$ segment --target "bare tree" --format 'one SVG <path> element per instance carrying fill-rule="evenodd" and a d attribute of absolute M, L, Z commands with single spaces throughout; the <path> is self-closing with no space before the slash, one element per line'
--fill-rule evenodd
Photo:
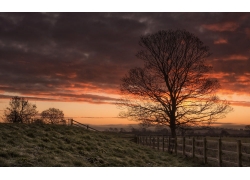
<path fill-rule="evenodd" d="M 230 112 L 232 109 L 226 100 L 221 100 L 215 95 L 215 91 L 220 87 L 218 81 L 213 78 L 209 78 L 209 71 L 213 68 L 206 63 L 207 57 L 210 57 L 209 49 L 203 42 L 193 35 L 185 30 L 167 31 L 160 31 L 154 34 L 149 34 L 141 37 L 139 43 L 142 49 L 137 53 L 137 57 L 145 62 L 143 68 L 136 67 L 130 70 L 128 74 L 122 79 L 121 90 L 123 97 L 117 104 L 121 107 L 127 109 L 127 111 L 122 111 L 119 116 L 127 117 L 147 125 L 151 125 L 162 124 L 170 127 L 172 136 L 176 137 L 176 128 L 186 126 L 206 126 L 218 119 L 224 117 L 226 113 Z"/>
<path fill-rule="evenodd" d="M 60 110 L 55 108 L 50 108 L 46 110 L 45 110 L 41 113 L 41 117 L 44 122 L 52 124 L 57 124 L 64 123 L 62 124 L 66 123 L 64 119 L 64 115 L 63 111 Z"/>
<path fill-rule="evenodd" d="M 25 98 L 16 96 L 10 100 L 9 105 L 11 107 L 7 107 L 4 112 L 3 119 L 5 122 L 18 123 L 30 123 L 34 118 L 37 114 L 38 112 L 36 109 L 36 105 L 29 103 Z"/>

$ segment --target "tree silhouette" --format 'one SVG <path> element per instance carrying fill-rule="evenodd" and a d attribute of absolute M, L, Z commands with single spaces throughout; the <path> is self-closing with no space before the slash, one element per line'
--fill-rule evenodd
<path fill-rule="evenodd" d="M 36 109 L 36 105 L 29 103 L 25 98 L 16 96 L 10 99 L 9 106 L 11 107 L 7 107 L 4 112 L 3 119 L 5 122 L 18 123 L 31 123 L 34 118 L 37 114 L 38 112 Z"/>
<path fill-rule="evenodd" d="M 122 80 L 121 88 L 122 98 L 117 104 L 121 107 L 127 109 L 127 111 L 122 111 L 119 116 L 127 117 L 148 125 L 162 124 L 170 127 L 172 136 L 176 137 L 176 128 L 184 126 L 196 126 L 200 125 L 205 126 L 220 118 L 224 117 L 224 115 L 232 110 L 227 101 L 220 100 L 214 93 L 219 87 L 219 82 L 213 78 L 209 78 L 209 71 L 213 68 L 206 63 L 207 57 L 210 57 L 209 49 L 203 42 L 193 35 L 185 30 L 173 30 L 163 31 L 163 30 L 153 34 L 149 34 L 141 37 L 139 43 L 141 50 L 137 53 L 137 57 L 145 62 L 143 68 L 138 67 L 131 69 L 127 75 Z"/>
<path fill-rule="evenodd" d="M 64 120 L 65 122 L 64 118 L 64 114 L 63 111 L 60 110 L 55 108 L 50 108 L 46 110 L 45 110 L 41 113 L 41 117 L 44 122 L 52 124 L 56 124 L 65 123 Z"/>
<path fill-rule="evenodd" d="M 231 134 L 227 133 L 229 132 L 223 129 L 222 131 L 221 129 L 220 136 L 224 137 L 222 136 L 229 136 Z"/>
<path fill-rule="evenodd" d="M 250 125 L 246 125 L 245 127 L 245 131 L 246 130 L 250 131 Z"/>

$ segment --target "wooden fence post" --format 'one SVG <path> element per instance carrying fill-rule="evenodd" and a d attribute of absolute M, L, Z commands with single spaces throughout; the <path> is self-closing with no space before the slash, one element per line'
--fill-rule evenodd
<path fill-rule="evenodd" d="M 155 137 L 153 137 L 153 149 L 155 149 Z"/>
<path fill-rule="evenodd" d="M 175 153 L 177 156 L 177 137 L 175 137 L 174 141 Z"/>
<path fill-rule="evenodd" d="M 192 156 L 194 159 L 195 155 L 195 138 L 193 136 L 192 141 Z"/>
<path fill-rule="evenodd" d="M 241 156 L 242 158 L 241 149 L 241 140 L 237 140 L 237 153 L 238 167 L 241 167 L 242 165 L 242 159 Z"/>
<path fill-rule="evenodd" d="M 149 145 L 151 149 L 151 136 L 149 136 Z"/>
<path fill-rule="evenodd" d="M 204 160 L 204 164 L 207 164 L 207 144 L 206 139 L 204 136 L 203 143 L 203 150 Z"/>
<path fill-rule="evenodd" d="M 159 143 L 159 136 L 157 136 L 157 150 L 159 151 L 160 146 Z"/>
<path fill-rule="evenodd" d="M 146 146 L 148 146 L 148 142 L 147 139 L 148 137 L 146 135 L 146 142 L 145 140 Z"/>
<path fill-rule="evenodd" d="M 71 119 L 70 122 L 71 122 L 70 124 L 72 127 L 73 123 L 73 119 Z"/>
<path fill-rule="evenodd" d="M 218 142 L 218 166 L 220 167 L 222 163 L 222 154 L 221 151 L 222 153 L 221 148 L 221 140 L 219 137 Z"/>
<path fill-rule="evenodd" d="M 136 136 L 136 143 L 139 144 L 139 136 Z"/>
<path fill-rule="evenodd" d="M 183 156 L 185 156 L 185 137 L 183 137 L 183 146 L 182 144 L 183 150 Z"/>
<path fill-rule="evenodd" d="M 162 137 L 162 147 L 164 153 L 164 147 L 165 149 L 164 144 L 164 134 Z"/>
<path fill-rule="evenodd" d="M 168 152 L 170 152 L 170 148 L 171 142 L 170 143 L 171 139 L 169 135 L 168 140 Z"/>

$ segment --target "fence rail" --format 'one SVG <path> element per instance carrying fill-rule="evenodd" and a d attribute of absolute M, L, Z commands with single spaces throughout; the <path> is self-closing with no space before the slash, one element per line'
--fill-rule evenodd
<path fill-rule="evenodd" d="M 99 131 L 93 128 L 88 125 L 86 125 L 72 119 L 68 119 L 69 123 L 67 123 L 71 126 L 74 126 L 81 127 L 85 128 L 89 130 L 97 131 Z"/>
<path fill-rule="evenodd" d="M 204 137 L 201 141 L 201 139 L 198 140 L 194 138 L 188 139 L 184 137 L 173 138 L 166 136 L 137 136 L 137 143 L 143 145 L 148 146 L 159 151 L 166 151 L 177 154 L 181 154 L 184 156 L 190 156 L 195 158 L 203 159 L 203 161 L 206 165 L 208 160 L 211 160 L 217 163 L 218 166 L 222 166 L 226 164 L 232 164 L 236 165 L 240 167 L 243 166 L 243 158 L 246 166 L 250 166 L 250 143 L 242 143 L 240 139 L 235 142 L 222 141 L 222 139 L 214 140 L 210 140 Z M 244 146 L 244 152 L 242 146 Z"/>

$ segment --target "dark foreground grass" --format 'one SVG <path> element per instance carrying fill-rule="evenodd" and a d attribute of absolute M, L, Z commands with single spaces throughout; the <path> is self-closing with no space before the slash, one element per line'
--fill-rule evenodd
<path fill-rule="evenodd" d="M 103 167 L 156 167 L 176 167 L 180 166 L 185 167 L 194 167 L 203 166 L 201 163 L 180 157 L 176 157 L 165 152 L 158 152 L 149 148 L 138 145 L 128 140 L 120 138 L 120 137 L 102 132 L 94 132 L 86 130 L 82 128 L 58 125 L 39 125 L 17 124 L 6 124 L 0 123 L 0 166 L 3 167 L 7 166 L 16 167 L 46 167 L 55 167 L 59 166 L 74 167 L 90 167 L 94 166 Z"/>

